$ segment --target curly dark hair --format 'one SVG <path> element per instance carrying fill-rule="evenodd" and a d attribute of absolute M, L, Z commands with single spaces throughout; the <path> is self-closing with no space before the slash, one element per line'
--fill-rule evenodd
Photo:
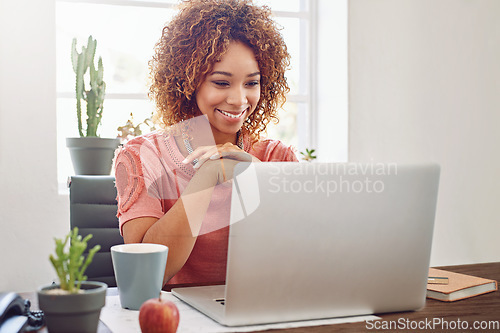
<path fill-rule="evenodd" d="M 156 102 L 158 115 L 167 127 L 198 115 L 195 93 L 216 62 L 220 60 L 231 41 L 239 41 L 250 47 L 253 51 L 261 74 L 261 89 L 260 98 L 255 110 L 245 121 L 243 128 L 255 141 L 271 121 L 278 121 L 277 112 L 286 100 L 286 94 L 290 90 L 284 74 L 290 63 L 290 57 L 279 28 L 274 21 L 269 6 L 255 6 L 251 0 L 189 0 L 181 3 L 179 12 L 164 28 L 160 39 L 155 48 L 155 54 L 150 63 L 152 85 L 148 95 Z"/>

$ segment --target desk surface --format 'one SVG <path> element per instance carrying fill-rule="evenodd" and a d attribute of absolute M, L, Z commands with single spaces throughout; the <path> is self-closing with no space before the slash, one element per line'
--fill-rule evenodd
<path fill-rule="evenodd" d="M 309 333 L 346 332 L 390 331 L 397 332 L 465 332 L 490 332 L 497 331 L 500 324 L 500 292 L 491 293 L 450 303 L 427 299 L 425 308 L 420 311 L 384 314 L 378 315 L 383 319 L 379 324 L 389 325 L 391 321 L 406 325 L 407 329 L 403 330 L 389 329 L 385 330 L 368 327 L 366 323 L 354 323 L 291 329 L 273 330 L 266 332 Z M 500 262 L 492 263 L 439 267 L 441 269 L 478 276 L 500 281 Z M 34 293 L 21 293 L 22 297 L 31 299 L 33 308 L 37 308 L 37 301 Z M 484 325 L 497 325 L 497 330 L 491 329 L 472 329 L 475 322 Z M 439 320 L 444 323 L 444 329 L 440 325 L 430 329 L 424 325 Z M 109 329 L 100 321 L 98 333 L 112 333 Z M 410 329 L 415 325 L 421 325 L 422 329 Z M 46 328 L 38 332 L 47 333 Z M 445 328 L 448 323 L 448 329 Z M 456 327 L 453 325 L 462 325 Z"/>

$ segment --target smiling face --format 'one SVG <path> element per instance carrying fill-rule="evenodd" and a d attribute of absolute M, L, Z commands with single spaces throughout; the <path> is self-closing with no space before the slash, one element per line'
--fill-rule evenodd
<path fill-rule="evenodd" d="M 215 141 L 218 145 L 228 142 L 235 143 L 237 133 L 241 128 L 245 120 L 255 109 L 260 98 L 260 76 L 259 67 L 252 50 L 240 42 L 233 41 L 229 45 L 227 51 L 222 57 L 220 61 L 216 62 L 211 72 L 209 72 L 197 91 L 196 96 L 196 102 L 201 113 L 207 116 L 211 126 Z"/>

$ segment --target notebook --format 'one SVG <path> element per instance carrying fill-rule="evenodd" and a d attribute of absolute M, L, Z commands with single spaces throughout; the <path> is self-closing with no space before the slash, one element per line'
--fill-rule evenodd
<path fill-rule="evenodd" d="M 178 288 L 171 289 L 174 295 L 223 325 L 235 326 L 417 310 L 425 305 L 428 273 L 440 170 L 437 164 L 321 163 L 270 162 L 266 163 L 238 163 L 232 185 L 231 209 L 226 284 L 218 286 Z"/>
<path fill-rule="evenodd" d="M 497 281 L 480 277 L 452 272 L 433 268 L 429 268 L 429 277 L 440 278 L 447 278 L 446 283 L 440 284 L 428 284 L 427 291 L 427 297 L 447 302 L 457 301 L 463 299 L 480 295 L 498 290 L 498 286 Z"/>

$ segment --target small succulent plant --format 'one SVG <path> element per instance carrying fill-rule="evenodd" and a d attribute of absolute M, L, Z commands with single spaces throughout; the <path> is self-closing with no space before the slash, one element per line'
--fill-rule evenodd
<path fill-rule="evenodd" d="M 81 283 L 87 279 L 84 273 L 90 263 L 91 263 L 96 252 L 100 250 L 100 245 L 96 245 L 91 249 L 89 251 L 86 257 L 83 254 L 87 247 L 88 240 L 92 238 L 92 234 L 87 235 L 85 238 L 78 234 L 78 229 L 76 226 L 65 238 L 64 240 L 55 238 L 55 242 L 56 246 L 55 251 L 56 256 L 51 254 L 49 258 L 56 271 L 60 284 L 60 288 L 69 292 L 70 293 L 78 293 L 81 287 Z"/>

